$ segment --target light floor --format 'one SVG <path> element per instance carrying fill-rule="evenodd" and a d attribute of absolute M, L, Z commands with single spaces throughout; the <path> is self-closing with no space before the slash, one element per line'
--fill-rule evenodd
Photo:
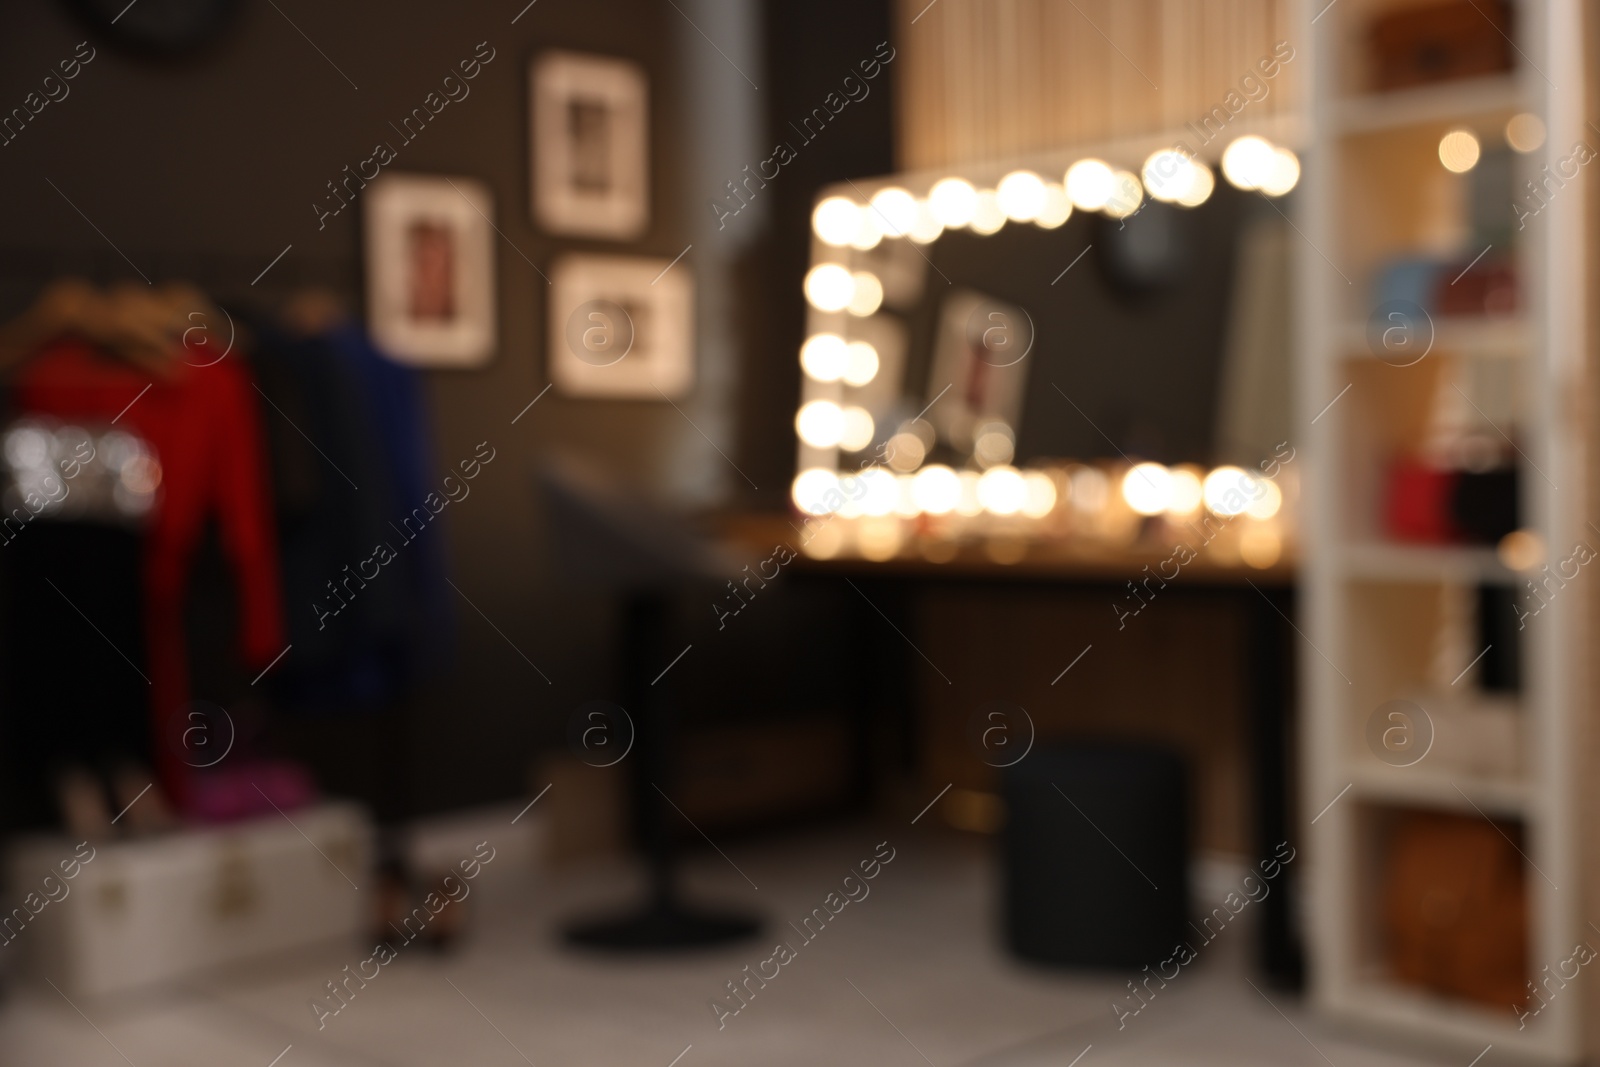
<path fill-rule="evenodd" d="M 162 992 L 70 1004 L 43 982 L 15 982 L 0 1008 L 0 1062 L 30 1067 L 397 1067 L 415 1065 L 678 1067 L 819 1065 L 1061 1067 L 1142 1064 L 1295 1067 L 1399 1067 L 1466 1060 L 1417 1058 L 1363 1044 L 1308 1017 L 1292 996 L 1249 984 L 1247 930 L 1231 926 L 1120 1032 L 1109 1007 L 1129 975 L 1054 973 L 1021 967 L 1003 955 L 993 931 L 994 880 L 982 843 L 908 826 L 857 825 L 775 842 L 725 844 L 728 860 L 708 850 L 691 859 L 691 882 L 697 897 L 765 912 L 774 931 L 811 910 L 886 837 L 897 852 L 863 901 L 851 904 L 720 1032 L 708 1004 L 743 967 L 768 957 L 774 937 L 714 953 L 662 960 L 626 961 L 576 954 L 559 946 L 554 933 L 562 919 L 628 899 L 630 879 L 611 864 L 540 876 L 510 868 L 485 870 L 474 931 L 460 952 L 443 958 L 410 946 L 320 1032 L 308 1003 L 326 979 L 369 953 L 353 946 L 255 965 Z M 1492 1051 L 1479 1067 L 1498 1067 Z"/>

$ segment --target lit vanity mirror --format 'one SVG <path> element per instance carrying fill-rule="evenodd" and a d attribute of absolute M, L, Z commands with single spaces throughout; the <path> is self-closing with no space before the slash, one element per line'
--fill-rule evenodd
<path fill-rule="evenodd" d="M 1005 564 L 1066 555 L 1118 557 L 1171 547 L 1166 527 L 1181 527 L 1215 564 L 1266 568 L 1282 564 L 1290 548 L 1294 473 L 1288 429 L 1289 259 L 1287 201 L 1301 170 L 1294 151 L 1262 135 L 1217 142 L 1218 158 L 1193 157 L 1157 140 L 1031 160 L 1022 165 L 851 182 L 824 190 L 813 210 L 812 262 L 803 287 L 808 309 L 792 503 L 808 519 L 805 551 L 813 555 L 950 560 L 968 551 Z"/>

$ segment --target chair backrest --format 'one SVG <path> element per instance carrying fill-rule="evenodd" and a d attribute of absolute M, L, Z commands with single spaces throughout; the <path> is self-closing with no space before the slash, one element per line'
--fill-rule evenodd
<path fill-rule="evenodd" d="M 679 589 L 709 581 L 720 583 L 739 569 L 715 544 L 693 529 L 686 520 L 657 506 L 596 471 L 574 460 L 556 460 L 544 465 L 536 478 L 552 536 L 557 575 L 561 580 L 591 588 L 636 591 Z"/>

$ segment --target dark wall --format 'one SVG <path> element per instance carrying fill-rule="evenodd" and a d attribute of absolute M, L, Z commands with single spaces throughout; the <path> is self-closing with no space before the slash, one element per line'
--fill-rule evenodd
<path fill-rule="evenodd" d="M 532 490 L 531 472 L 553 450 L 577 451 L 641 486 L 669 483 L 664 466 L 694 429 L 667 404 L 572 401 L 552 392 L 515 424 L 510 420 L 545 387 L 543 271 L 560 250 L 585 249 L 674 256 L 690 241 L 691 212 L 703 212 L 715 191 L 687 188 L 687 63 L 718 62 L 671 3 L 636 0 L 534 3 L 512 24 L 521 2 L 444 5 L 405 0 L 319 5 L 242 0 L 235 26 L 217 43 L 178 63 L 125 54 L 87 32 L 63 5 L 35 1 L 0 12 L 0 111 L 19 104 L 87 36 L 98 54 L 0 155 L 0 308 L 10 315 L 47 279 L 68 270 L 107 280 L 137 277 L 127 261 L 153 278 L 188 277 L 214 289 L 268 294 L 308 280 L 333 284 L 359 305 L 359 210 L 347 210 L 320 230 L 314 209 L 330 181 L 385 139 L 400 150 L 392 170 L 477 176 L 496 198 L 500 348 L 482 370 L 427 373 L 439 466 L 452 465 L 487 439 L 499 457 L 442 519 L 454 580 L 475 606 L 460 602 L 456 667 L 381 729 L 404 738 L 395 758 L 413 766 L 418 804 L 435 808 L 510 794 L 521 787 L 532 751 L 561 737 L 566 711 L 611 687 L 610 607 L 599 597 L 573 594 L 557 582 Z M 550 238 L 533 227 L 528 208 L 527 64 L 546 46 L 631 57 L 647 69 L 651 88 L 653 213 L 649 233 L 629 245 Z M 814 189 L 829 180 L 890 170 L 889 76 L 772 183 L 768 228 L 752 243 L 740 301 L 739 440 L 729 453 L 778 501 L 792 475 L 792 431 L 809 208 Z M 887 2 L 766 5 L 762 100 L 775 126 L 809 110 L 888 34 Z M 481 43 L 496 50 L 466 99 L 452 103 L 412 142 L 401 146 L 390 128 Z M 693 699 L 732 701 L 710 663 Z M 290 244 L 288 252 L 255 290 L 247 282 Z"/>
<path fill-rule="evenodd" d="M 769 507 L 786 507 L 794 468 L 795 442 L 792 420 L 801 390 L 797 354 L 804 339 L 805 317 L 802 282 L 810 261 L 810 213 L 818 190 L 835 182 L 891 173 L 894 169 L 894 63 L 885 67 L 865 98 L 849 104 L 808 143 L 791 128 L 840 89 L 842 78 L 859 73 L 858 63 L 871 58 L 881 42 L 892 40 L 889 0 L 823 0 L 807 4 L 770 0 L 764 6 L 767 83 L 763 87 L 770 144 L 791 143 L 797 155 L 761 195 L 770 195 L 768 235 L 752 249 L 745 277 L 747 304 L 753 308 L 742 398 L 741 451 L 749 457 L 751 477 L 768 491 L 756 496 Z M 726 221 L 730 231 L 741 225 L 742 215 Z"/>

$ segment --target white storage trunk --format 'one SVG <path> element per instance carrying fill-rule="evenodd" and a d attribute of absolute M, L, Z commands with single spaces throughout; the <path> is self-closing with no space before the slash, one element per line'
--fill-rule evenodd
<path fill-rule="evenodd" d="M 146 839 L 103 843 L 71 882 L 66 896 L 43 907 L 0 951 L 20 955 L 23 969 L 49 979 L 68 992 L 91 996 L 186 977 L 221 965 L 364 933 L 370 910 L 364 890 L 372 858 L 372 828 L 358 806 L 334 803 L 290 812 L 294 826 L 277 813 L 248 822 L 189 830 Z M 73 859 L 76 842 L 53 838 L 26 840 L 12 850 L 1 918 L 22 907 L 29 892 L 44 896 L 44 876 L 54 875 L 50 892 L 60 897 L 61 861 Z"/>

